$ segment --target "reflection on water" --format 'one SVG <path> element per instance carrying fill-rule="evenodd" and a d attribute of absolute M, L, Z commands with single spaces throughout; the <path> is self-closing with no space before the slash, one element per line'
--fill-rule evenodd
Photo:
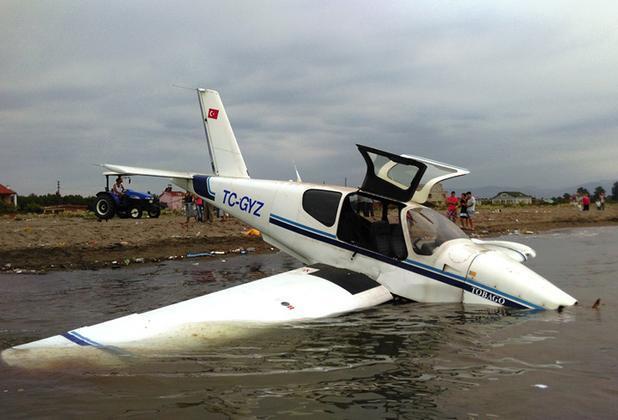
<path fill-rule="evenodd" d="M 618 229 L 590 229 L 521 238 L 540 253 L 533 267 L 580 300 L 582 306 L 559 312 L 512 311 L 460 305 L 386 304 L 372 310 L 324 320 L 273 327 L 260 327 L 220 342 L 120 357 L 123 363 L 115 368 L 61 365 L 52 371 L 27 371 L 0 366 L 0 405 L 7 416 L 128 416 L 177 415 L 196 417 L 287 417 L 305 414 L 336 418 L 369 418 L 518 417 L 545 417 L 549 405 L 553 416 L 609 417 L 613 409 L 610 396 L 615 396 L 617 385 L 615 314 L 613 303 L 618 295 L 615 277 L 618 262 L 606 244 L 616 244 Z M 299 266 L 295 260 L 280 254 L 273 256 L 247 256 L 230 259 L 172 262 L 160 266 L 114 271 L 55 273 L 39 276 L 0 276 L 0 349 L 70 329 L 180 301 Z M 599 312 L 588 308 L 599 295 L 606 303 Z"/>

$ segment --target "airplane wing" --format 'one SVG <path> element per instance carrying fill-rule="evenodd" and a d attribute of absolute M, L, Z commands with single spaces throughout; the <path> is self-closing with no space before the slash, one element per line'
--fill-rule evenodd
<path fill-rule="evenodd" d="M 212 328 L 213 325 L 233 324 L 247 326 L 262 324 L 273 324 L 315 319 L 370 308 L 392 299 L 390 292 L 378 283 L 362 274 L 321 264 L 317 264 L 268 277 L 140 314 L 133 314 L 91 326 L 81 327 L 52 337 L 13 347 L 2 352 L 1 357 L 7 364 L 28 367 L 43 367 L 70 360 L 97 360 L 104 355 L 132 354 L 137 349 L 157 349 L 185 343 L 187 339 L 198 336 L 202 339 L 215 340 L 222 329 Z"/>

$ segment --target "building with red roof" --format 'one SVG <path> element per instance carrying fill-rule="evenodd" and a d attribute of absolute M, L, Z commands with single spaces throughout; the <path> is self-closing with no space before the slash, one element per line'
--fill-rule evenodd
<path fill-rule="evenodd" d="M 1 202 L 6 205 L 17 207 L 17 193 L 9 188 L 1 184 L 0 185 L 0 202 Z"/>

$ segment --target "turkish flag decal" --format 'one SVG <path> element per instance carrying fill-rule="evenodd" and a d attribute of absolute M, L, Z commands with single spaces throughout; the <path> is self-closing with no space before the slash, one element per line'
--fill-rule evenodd
<path fill-rule="evenodd" d="M 210 108 L 208 111 L 208 118 L 212 119 L 216 119 L 218 118 L 219 110 L 217 109 Z"/>

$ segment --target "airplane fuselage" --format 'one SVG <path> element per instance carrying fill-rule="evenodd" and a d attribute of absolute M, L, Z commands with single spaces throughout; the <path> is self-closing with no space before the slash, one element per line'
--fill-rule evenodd
<path fill-rule="evenodd" d="M 394 294 L 414 301 L 427 302 L 457 302 L 536 309 L 547 309 L 570 303 L 569 297 L 542 277 L 515 261 L 487 251 L 466 237 L 453 239 L 435 249 L 431 255 L 416 254 L 409 231 L 412 221 L 405 217 L 405 213 L 427 208 L 417 203 L 402 203 L 391 213 L 398 219 L 404 250 L 397 256 L 344 237 L 342 230 L 346 198 L 359 193 L 357 189 L 346 187 L 285 181 L 277 181 L 209 176 L 194 176 L 193 180 L 178 180 L 180 186 L 194 192 L 223 211 L 260 230 L 265 241 L 307 264 L 321 263 L 362 273 L 384 285 Z M 306 199 L 308 193 L 313 194 L 330 194 L 336 197 L 332 205 L 332 215 L 326 214 L 327 221 L 320 221 L 306 210 L 313 211 Z M 500 270 L 519 273 L 507 278 L 502 273 L 490 271 L 482 261 L 490 257 Z M 548 284 L 541 287 L 542 293 L 537 293 L 542 282 Z M 317 209 L 321 214 L 329 211 Z M 384 199 L 376 195 L 376 200 Z"/>

